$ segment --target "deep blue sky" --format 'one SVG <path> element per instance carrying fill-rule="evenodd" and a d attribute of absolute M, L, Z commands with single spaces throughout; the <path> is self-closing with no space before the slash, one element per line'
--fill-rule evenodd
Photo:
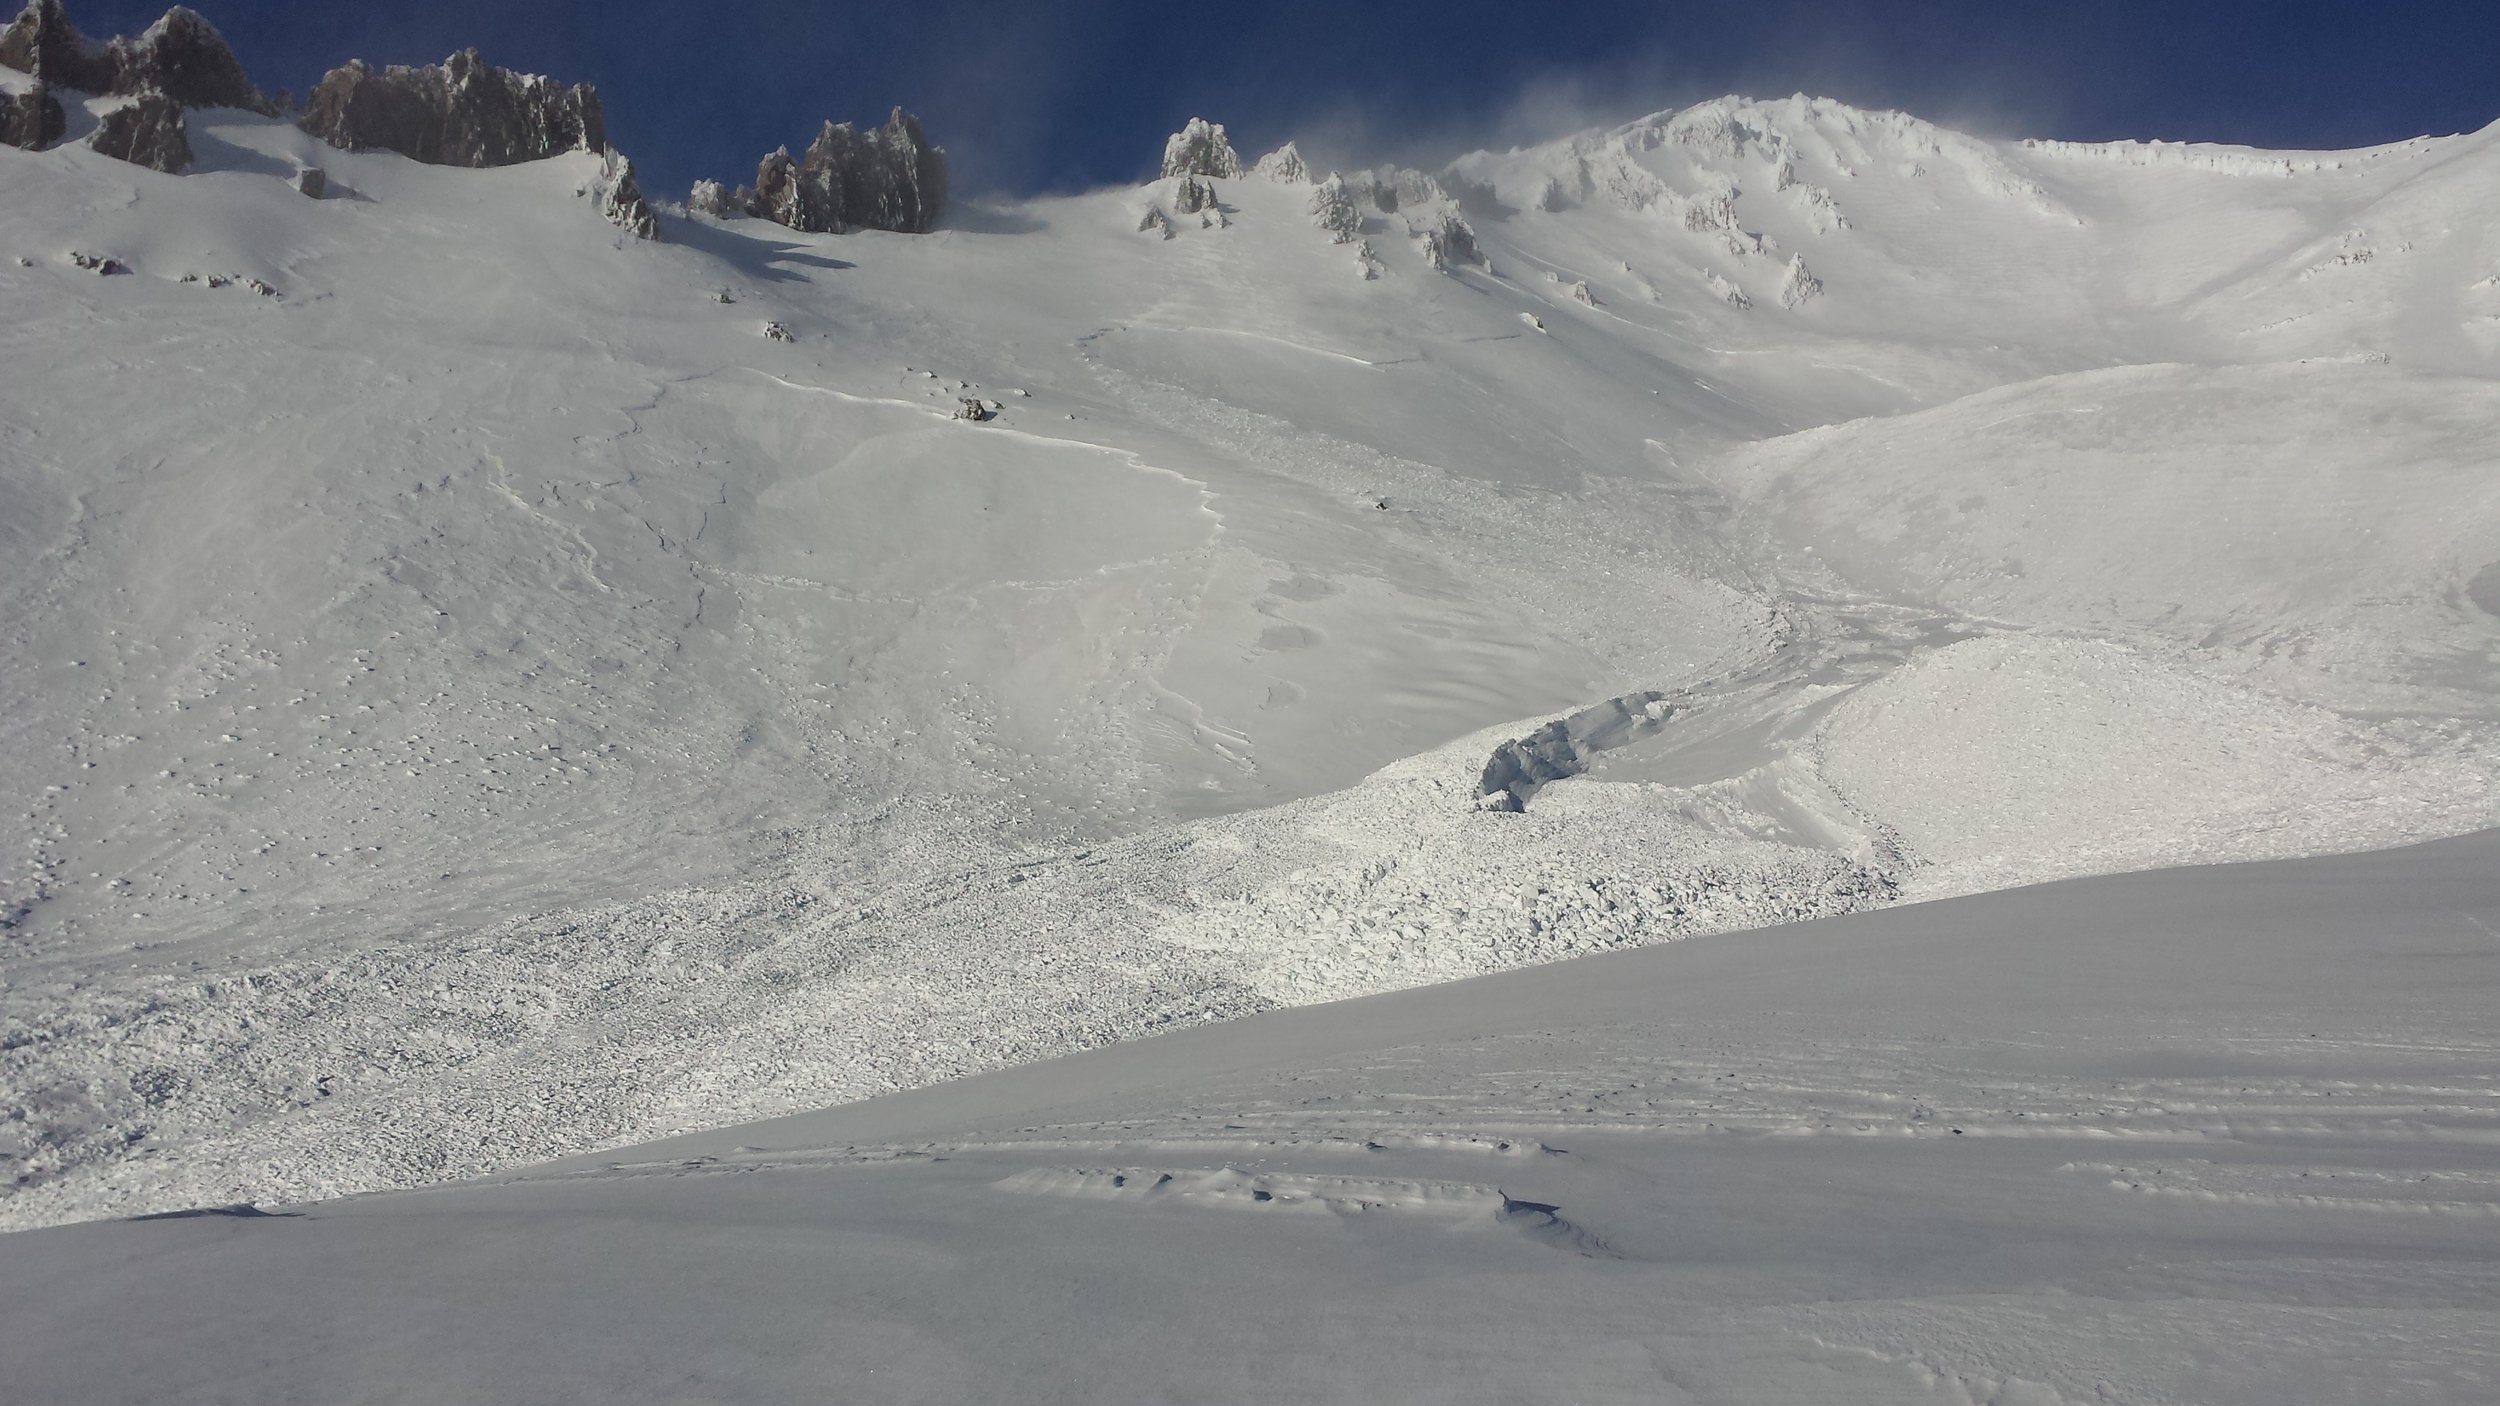
<path fill-rule="evenodd" d="M 2384 0 L 2380 3 L 2145 3 L 2140 0 L 1824 0 L 1594 0 L 1590 3 L 1111 0 L 604 0 L 191 0 L 226 32 L 257 82 L 302 91 L 338 61 L 428 62 L 473 45 L 490 61 L 598 84 L 614 142 L 636 159 L 652 191 L 678 196 L 696 175 L 738 180 L 774 145 L 802 145 L 823 118 L 875 120 L 897 102 L 916 111 L 953 158 L 958 190 L 1024 193 L 1139 179 L 1159 156 L 1162 136 L 1193 113 L 1226 122 L 1248 154 L 1295 136 L 1321 160 L 1437 162 L 1472 146 L 1518 143 L 1732 91 L 1769 96 L 1804 90 L 2000 135 L 2077 138 L 2158 137 L 2293 147 L 2343 147 L 2480 127 L 2500 117 L 2500 0 Z M 144 28 L 164 3 L 67 0 L 72 18 L 95 36 Z"/>

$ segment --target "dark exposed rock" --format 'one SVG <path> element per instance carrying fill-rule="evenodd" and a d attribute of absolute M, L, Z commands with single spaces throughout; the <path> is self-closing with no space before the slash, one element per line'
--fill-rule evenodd
<path fill-rule="evenodd" d="M 1508 794 L 1509 803 L 1487 808 L 1518 810 L 1543 784 L 1582 773 L 1596 754 L 1657 733 L 1677 710 L 1661 692 L 1639 692 L 1612 699 L 1579 711 L 1495 749 L 1480 778 L 1478 795 L 1490 800 Z"/>
<path fill-rule="evenodd" d="M 992 419 L 995 413 L 988 404 L 978 398 L 960 398 L 959 406 L 953 417 L 958 420 L 977 422 L 984 422 Z"/>
<path fill-rule="evenodd" d="M 297 173 L 295 184 L 300 193 L 310 198 L 321 199 L 326 196 L 326 174 L 321 168 L 305 168 Z"/>
<path fill-rule="evenodd" d="M 0 64 L 28 73 L 52 85 L 103 94 L 113 88 L 115 73 L 114 59 L 99 46 L 93 45 L 69 22 L 59 0 L 29 0 L 21 12 L 0 33 Z"/>
<path fill-rule="evenodd" d="M 1241 165 L 1237 155 L 1229 143 L 1223 126 L 1193 116 L 1180 132 L 1167 139 L 1161 177 L 1196 176 L 1230 179 L 1240 175 Z"/>
<path fill-rule="evenodd" d="M 766 322 L 762 329 L 763 335 L 770 339 L 786 343 L 795 342 L 796 338 L 782 323 L 775 320 Z"/>
<path fill-rule="evenodd" d="M 66 115 L 58 100 L 52 95 L 47 84 L 37 83 L 21 94 L 14 96 L 0 95 L 0 145 L 39 151 L 60 140 L 65 131 Z"/>
<path fill-rule="evenodd" d="M 180 173 L 191 165 L 192 155 L 181 105 L 163 94 L 141 93 L 134 101 L 107 114 L 88 142 L 90 147 L 102 154 L 167 173 Z"/>
<path fill-rule="evenodd" d="M 208 20 L 186 7 L 173 7 L 138 38 L 116 38 L 103 46 L 92 44 L 69 22 L 59 0 L 31 0 L 0 35 L 0 64 L 29 72 L 51 84 L 99 94 L 128 95 L 157 92 L 187 107 L 231 106 L 272 114 L 279 110 L 249 80 L 224 39 Z"/>
<path fill-rule="evenodd" d="M 179 6 L 170 9 L 136 40 L 115 38 L 107 49 L 115 69 L 111 90 L 116 93 L 160 92 L 186 107 L 236 107 L 273 115 L 279 110 L 252 84 L 222 36 L 208 20 L 195 11 Z"/>
<path fill-rule="evenodd" d="M 119 261 L 111 257 L 80 251 L 72 251 L 68 256 L 74 267 L 103 276 L 123 275 L 129 272 L 128 268 Z"/>
<path fill-rule="evenodd" d="M 602 113 L 596 92 L 588 84 L 562 85 L 542 76 L 515 73 L 484 63 L 473 49 L 453 55 L 440 66 L 374 68 L 358 60 L 329 72 L 310 94 L 299 127 L 333 145 L 351 151 L 388 150 L 431 165 L 490 167 L 535 160 L 575 150 L 603 151 L 606 146 Z"/>
<path fill-rule="evenodd" d="M 934 228 L 944 209 L 948 189 L 944 150 L 929 146 L 919 120 L 896 107 L 880 130 L 862 133 L 848 123 L 826 123 L 803 157 L 794 160 L 784 147 L 761 160 L 754 185 L 739 192 L 735 203 L 747 213 L 804 231 L 834 234 L 860 228 L 919 233 Z"/>

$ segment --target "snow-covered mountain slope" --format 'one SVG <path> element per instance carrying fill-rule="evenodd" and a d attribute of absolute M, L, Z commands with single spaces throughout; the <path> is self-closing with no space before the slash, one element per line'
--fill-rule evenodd
<path fill-rule="evenodd" d="M 2500 1330 L 2500 1145 L 2490 993 L 2500 954 L 2500 833 L 2392 852 L 2097 878 L 1552 965 L 1460 984 L 1265 1015 L 912 1093 L 454 1187 L 25 1232 L 0 1283 L 0 1345 L 16 1395 L 35 1401 L 732 1401 L 1957 1402 L 2486 1402 Z"/>
<path fill-rule="evenodd" d="M 2492 824 L 2499 647 L 2500 243 L 2473 203 L 2500 173 L 2500 130 L 2337 155 L 2006 144 L 1799 98 L 1721 103 L 1426 175 L 1354 172 L 1346 243 L 1314 221 L 1312 184 L 1244 174 L 1197 212 L 1181 181 L 965 212 L 938 234 L 814 236 L 758 221 L 676 217 L 653 245 L 598 218 L 588 155 L 478 172 L 333 151 L 283 123 L 228 110 L 189 114 L 198 169 L 166 177 L 69 145 L 0 157 L 0 777 L 15 867 L 3 874 L 7 1223 L 413 1182 L 905 1087 L 1204 1019 L 1931 894 L 2118 868 L 2371 847 Z M 1478 804 L 1482 771 L 1501 744 L 1617 697 L 1645 722 L 1510 815 Z M 333 199 L 297 195 L 303 165 L 325 169 Z"/>

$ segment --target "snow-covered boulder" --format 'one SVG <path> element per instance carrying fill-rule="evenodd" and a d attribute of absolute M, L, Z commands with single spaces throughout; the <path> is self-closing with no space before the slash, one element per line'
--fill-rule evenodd
<path fill-rule="evenodd" d="M 1787 267 L 1778 295 L 1781 305 L 1785 308 L 1793 308 L 1820 294 L 1823 288 L 1822 280 L 1810 271 L 1802 255 L 1793 255 Z"/>
<path fill-rule="evenodd" d="M 1352 189 L 1340 174 L 1333 173 L 1314 190 L 1309 209 L 1315 223 L 1331 234 L 1333 242 L 1343 244 L 1355 242 L 1360 236 L 1362 218 Z"/>
<path fill-rule="evenodd" d="M 16 96 L 0 94 L 0 145 L 29 150 L 40 150 L 60 140 L 65 131 L 66 117 L 64 109 L 46 84 L 38 82 Z"/>
<path fill-rule="evenodd" d="M 99 93 L 112 90 L 116 66 L 107 51 L 86 39 L 68 19 L 59 0 L 29 0 L 21 11 L 0 33 L 0 64 L 32 75 L 52 85 Z"/>
<path fill-rule="evenodd" d="M 1241 175 L 1241 163 L 1227 138 L 1224 126 L 1193 116 L 1181 130 L 1166 140 L 1161 177 L 1194 176 L 1230 179 Z"/>
<path fill-rule="evenodd" d="M 657 217 L 640 192 L 631 161 L 611 146 L 603 152 L 601 171 L 586 192 L 596 199 L 603 217 L 639 238 L 657 240 L 661 237 Z"/>
<path fill-rule="evenodd" d="M 1288 142 L 1257 160 L 1252 169 L 1254 174 L 1282 184 L 1311 184 L 1314 178 L 1295 143 Z"/>
<path fill-rule="evenodd" d="M 563 85 L 543 76 L 517 73 L 484 63 L 475 50 L 465 50 L 437 66 L 373 68 L 359 60 L 330 71 L 308 97 L 299 127 L 334 146 L 351 151 L 389 150 L 431 165 L 494 167 L 535 160 L 575 150 L 605 151 L 603 113 L 595 90 L 588 84 Z"/>
<path fill-rule="evenodd" d="M 785 146 L 762 159 L 754 185 L 737 193 L 732 203 L 751 215 L 809 232 L 840 233 L 859 228 L 918 233 L 933 229 L 943 213 L 948 193 L 945 151 L 929 145 L 919 120 L 897 107 L 880 129 L 863 133 L 849 123 L 826 122 L 803 156 L 794 160 Z"/>
<path fill-rule="evenodd" d="M 169 97 L 153 92 L 141 94 L 127 105 L 106 114 L 87 144 L 99 153 L 167 173 L 180 173 L 189 167 L 193 158 L 181 105 Z"/>

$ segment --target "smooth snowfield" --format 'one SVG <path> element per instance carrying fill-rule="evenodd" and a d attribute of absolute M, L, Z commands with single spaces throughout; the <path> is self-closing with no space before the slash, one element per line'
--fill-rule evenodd
<path fill-rule="evenodd" d="M 2087 879 L 1583 959 L 1486 979 L 1265 1015 L 856 1105 L 429 1191 L 32 1231 L 8 1238 L 0 1333 L 14 1396 L 29 1400 L 1320 1402 L 2487 1403 L 2500 1356 L 2500 831 L 2390 852 Z"/>
<path fill-rule="evenodd" d="M 226 111 L 192 115 L 199 171 L 161 177 L 81 148 L 0 153 L 0 597 L 0 1226 L 413 1185 L 908 1088 L 1202 1022 L 1625 947 L 2072 875 L 2387 846 L 2500 823 L 2500 237 L 2487 217 L 2500 129 L 2347 154 L 1985 142 L 1901 116 L 1799 99 L 1721 102 L 1373 184 L 1352 245 L 1314 224 L 1311 186 L 1252 176 L 1220 182 L 1221 210 L 1177 216 L 1174 182 L 968 211 L 934 236 L 808 236 L 759 221 L 676 218 L 653 246 L 598 219 L 587 158 L 476 172 L 331 151 L 284 124 Z M 1508 815 L 1478 806 L 1487 762 L 1552 722 L 1626 698 L 1665 710 Z M 1432 268 L 1426 234 L 1463 209 L 1485 259 Z M 303 162 L 325 168 L 334 199 L 293 190 Z"/>

